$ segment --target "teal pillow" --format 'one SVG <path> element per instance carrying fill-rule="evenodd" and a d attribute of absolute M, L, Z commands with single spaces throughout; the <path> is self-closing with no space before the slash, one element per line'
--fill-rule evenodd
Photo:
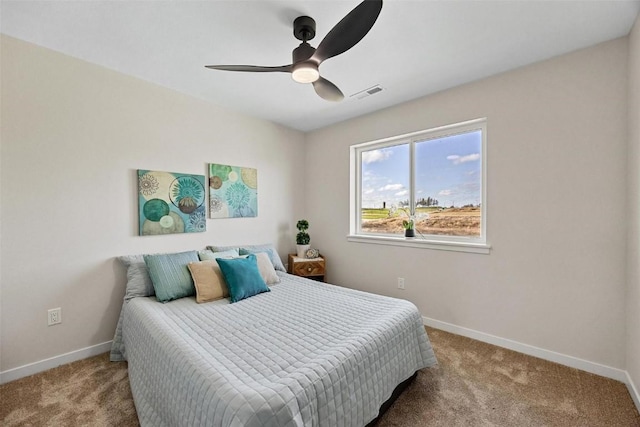
<path fill-rule="evenodd" d="M 257 264 L 257 260 L 255 255 L 251 254 L 245 258 L 238 258 L 230 259 L 220 258 L 216 260 L 227 284 L 229 292 L 231 303 L 236 302 L 264 292 L 271 292 L 260 274 Z"/>
<path fill-rule="evenodd" d="M 187 266 L 189 262 L 200 262 L 196 251 L 189 251 L 180 253 L 151 255 L 144 255 L 144 260 L 148 269 L 158 301 L 165 302 L 189 296 L 195 295 L 195 287 L 191 275 Z"/>

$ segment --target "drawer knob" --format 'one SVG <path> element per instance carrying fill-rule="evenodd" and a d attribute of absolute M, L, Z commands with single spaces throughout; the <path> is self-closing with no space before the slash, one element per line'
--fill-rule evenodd
<path fill-rule="evenodd" d="M 312 268 L 310 267 L 308 267 L 307 271 L 310 272 L 312 271 Z"/>

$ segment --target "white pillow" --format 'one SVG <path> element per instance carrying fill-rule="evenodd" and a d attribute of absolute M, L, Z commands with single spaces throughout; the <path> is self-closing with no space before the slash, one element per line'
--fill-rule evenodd
<path fill-rule="evenodd" d="M 268 254 L 265 252 L 259 252 L 254 254 L 257 259 L 257 263 L 260 274 L 267 285 L 275 284 L 280 282 L 280 278 L 277 274 Z"/>

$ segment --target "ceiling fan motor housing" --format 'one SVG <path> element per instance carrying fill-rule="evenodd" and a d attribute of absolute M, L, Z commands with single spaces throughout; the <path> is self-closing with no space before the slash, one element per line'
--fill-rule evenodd
<path fill-rule="evenodd" d="M 298 47 L 293 50 L 292 55 L 292 61 L 293 65 L 292 72 L 292 79 L 299 83 L 312 83 L 318 80 L 320 76 L 318 68 L 319 63 L 310 58 L 315 53 L 316 49 L 308 44 L 305 40 Z"/>
<path fill-rule="evenodd" d="M 298 47 L 293 50 L 292 55 L 292 63 L 295 64 L 299 62 L 305 61 L 309 59 L 314 53 L 316 49 L 305 42 L 302 42 Z"/>

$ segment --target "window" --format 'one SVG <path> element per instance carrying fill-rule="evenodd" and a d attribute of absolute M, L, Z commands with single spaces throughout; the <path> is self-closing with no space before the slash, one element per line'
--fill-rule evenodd
<path fill-rule="evenodd" d="M 485 183 L 486 119 L 480 119 L 466 122 L 351 146 L 351 223 L 349 240 L 353 241 L 391 244 L 488 253 L 489 247 L 486 242 L 486 187 Z M 415 239 L 405 239 L 405 225 L 413 219 Z"/>

